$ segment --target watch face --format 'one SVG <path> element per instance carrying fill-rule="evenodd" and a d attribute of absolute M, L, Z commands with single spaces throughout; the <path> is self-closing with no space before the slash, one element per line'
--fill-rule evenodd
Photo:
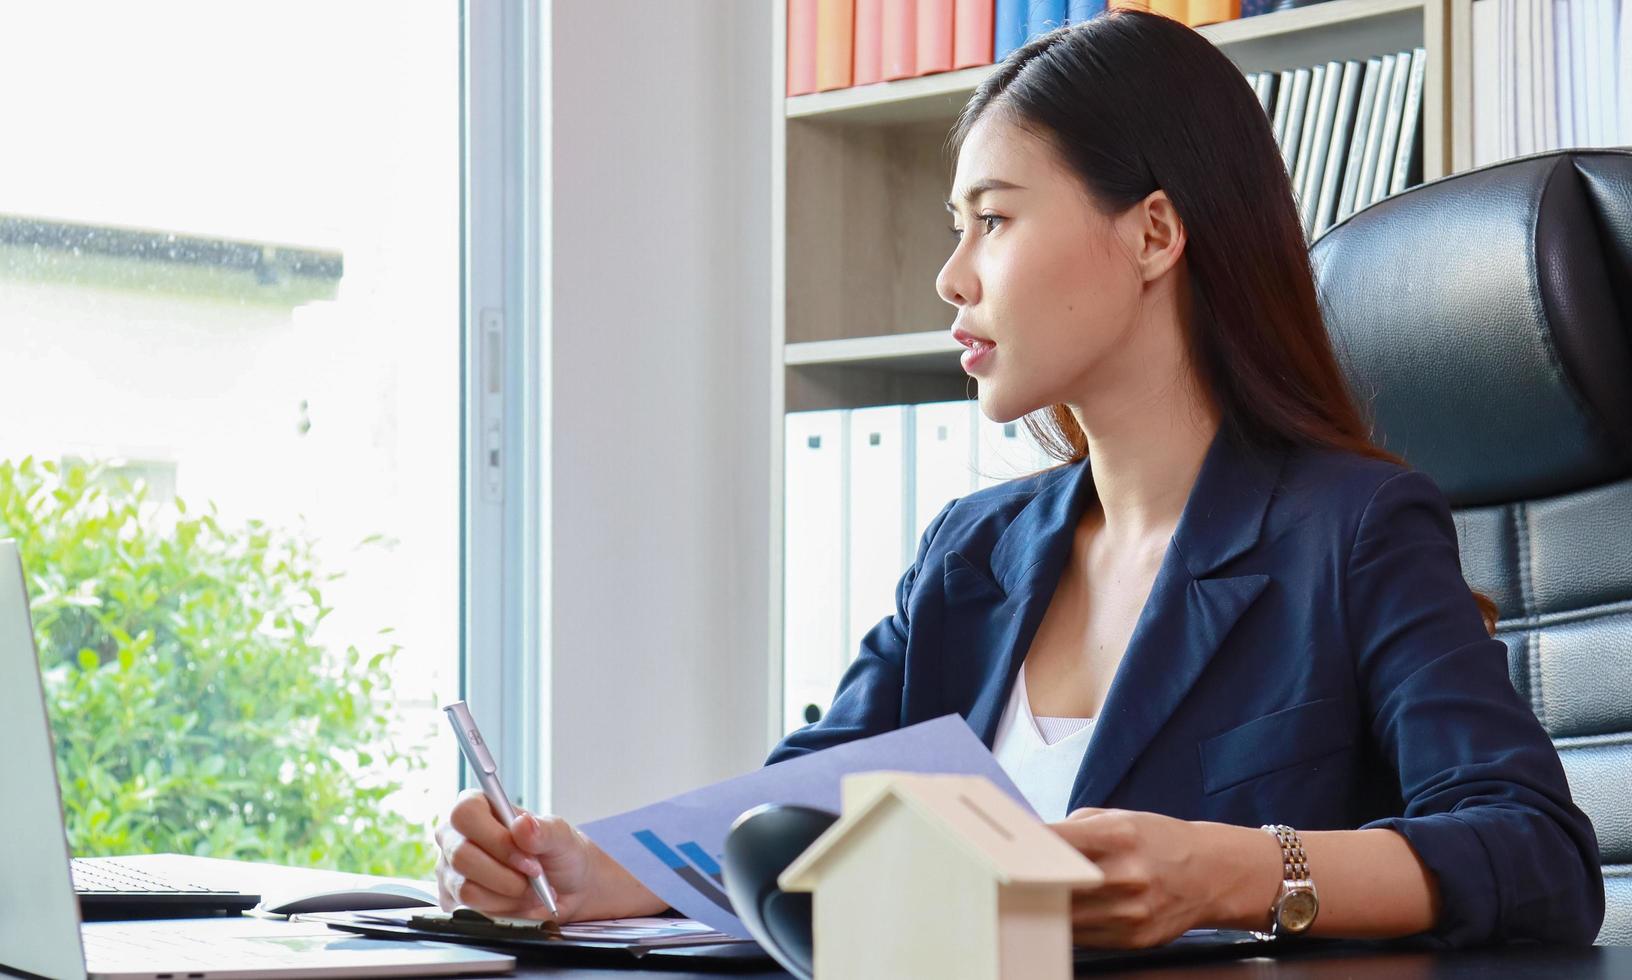
<path fill-rule="evenodd" d="M 1281 902 L 1278 917 L 1281 928 L 1289 933 L 1298 933 L 1307 930 L 1315 919 L 1318 908 L 1318 902 L 1312 890 L 1298 889 L 1288 893 Z"/>

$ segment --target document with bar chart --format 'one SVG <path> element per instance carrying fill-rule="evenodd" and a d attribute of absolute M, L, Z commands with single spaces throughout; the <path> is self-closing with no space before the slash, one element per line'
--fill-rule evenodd
<path fill-rule="evenodd" d="M 619 815 L 583 824 L 580 830 L 674 909 L 719 931 L 743 938 L 752 938 L 734 912 L 725 891 L 720 863 L 726 834 L 738 815 L 763 803 L 799 804 L 840 812 L 840 779 L 848 773 L 883 770 L 929 773 L 977 774 L 985 776 L 1031 812 L 1031 807 L 960 715 L 951 715 L 804 755 Z"/>

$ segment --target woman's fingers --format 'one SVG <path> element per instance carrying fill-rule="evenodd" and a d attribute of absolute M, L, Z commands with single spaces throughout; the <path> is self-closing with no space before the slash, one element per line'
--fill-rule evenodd
<path fill-rule="evenodd" d="M 537 860 L 522 851 L 508 829 L 498 820 L 486 798 L 479 789 L 470 789 L 461 794 L 449 815 L 448 824 L 438 832 L 438 840 L 445 850 L 451 851 L 455 841 L 445 841 L 447 826 L 510 870 L 522 875 L 529 876 L 538 874 L 541 870 Z"/>

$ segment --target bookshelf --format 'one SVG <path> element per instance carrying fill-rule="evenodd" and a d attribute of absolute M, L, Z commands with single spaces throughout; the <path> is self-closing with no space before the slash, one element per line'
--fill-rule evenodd
<path fill-rule="evenodd" d="M 773 0 L 770 295 L 772 447 L 769 595 L 771 742 L 782 735 L 783 416 L 788 412 L 955 399 L 973 395 L 948 332 L 954 314 L 935 292 L 934 279 L 952 249 L 944 206 L 954 162 L 945 154 L 944 141 L 962 105 L 993 68 L 989 66 L 786 98 L 786 3 Z M 1423 180 L 1451 173 L 1453 141 L 1460 159 L 1472 100 L 1466 84 L 1451 85 L 1454 72 L 1466 73 L 1467 53 L 1456 51 L 1451 38 L 1465 38 L 1468 0 L 1330 0 L 1315 5 L 1199 28 L 1244 72 L 1284 69 L 1424 47 L 1428 58 L 1423 94 Z M 1453 34 L 1453 10 L 1461 31 Z"/>

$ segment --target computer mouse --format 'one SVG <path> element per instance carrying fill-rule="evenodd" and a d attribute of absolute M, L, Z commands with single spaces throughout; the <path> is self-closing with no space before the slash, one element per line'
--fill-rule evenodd
<path fill-rule="evenodd" d="M 425 891 L 408 885 L 385 883 L 380 885 L 334 889 L 305 893 L 286 893 L 275 898 L 268 897 L 256 908 L 266 913 L 284 915 L 306 913 L 423 907 L 438 905 L 437 899 Z"/>
<path fill-rule="evenodd" d="M 782 871 L 839 818 L 837 814 L 816 808 L 790 804 L 766 804 L 748 810 L 737 818 L 726 838 L 722 866 L 725 885 L 734 910 L 756 940 L 792 975 L 809 980 L 813 974 L 812 894 L 782 891 L 776 880 Z"/>

